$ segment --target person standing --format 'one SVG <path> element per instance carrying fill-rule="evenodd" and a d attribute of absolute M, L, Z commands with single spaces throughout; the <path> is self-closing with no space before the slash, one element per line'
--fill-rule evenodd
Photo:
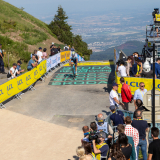
<path fill-rule="evenodd" d="M 140 77 L 140 75 L 142 72 L 142 68 L 141 64 L 142 66 L 142 61 L 138 58 L 136 56 L 135 61 L 137 63 L 133 64 L 131 71 L 132 73 L 133 78 L 134 77 Z"/>
<path fill-rule="evenodd" d="M 59 53 L 61 50 L 60 44 L 57 49 Z"/>
<path fill-rule="evenodd" d="M 125 132 L 124 133 L 128 136 L 132 137 L 133 138 L 135 150 L 136 156 L 137 157 L 137 147 L 139 142 L 139 134 L 138 130 L 131 125 L 132 121 L 131 122 L 131 117 L 128 116 L 124 118 L 126 119 L 124 120 L 126 125 L 125 128 Z M 136 160 L 138 159 L 136 157 Z"/>
<path fill-rule="evenodd" d="M 130 160 L 135 160 L 136 159 L 136 155 L 135 150 L 136 152 L 134 143 L 133 139 L 134 138 L 126 135 L 128 140 L 128 143 L 131 144 L 132 148 L 132 154 L 131 152 Z M 118 132 L 118 136 L 120 133 L 126 134 L 123 132 L 125 132 L 125 126 L 123 124 L 119 124 L 117 127 Z"/>
<path fill-rule="evenodd" d="M 160 74 L 160 58 L 158 58 L 156 59 L 155 68 L 155 79 L 156 77 L 157 79 Z M 151 66 L 151 70 L 153 70 L 153 63 Z"/>
<path fill-rule="evenodd" d="M 135 109 L 137 109 L 136 100 L 139 99 L 143 102 L 143 97 L 144 95 L 147 91 L 148 90 L 144 88 L 145 86 L 144 82 L 140 82 L 139 85 L 139 89 L 135 91 L 134 96 L 134 101 Z"/>
<path fill-rule="evenodd" d="M 123 108 L 124 106 L 125 105 L 121 102 L 120 102 L 117 91 L 118 89 L 118 84 L 117 83 L 113 83 L 112 85 L 112 89 L 109 96 L 110 104 L 110 106 L 116 106 L 118 109 L 120 104 Z"/>
<path fill-rule="evenodd" d="M 118 71 L 121 77 L 127 77 L 126 68 L 124 65 L 124 61 L 122 61 L 120 62 L 120 66 L 119 66 L 117 71 Z"/>
<path fill-rule="evenodd" d="M 125 110 L 129 111 L 128 110 L 128 103 L 131 103 L 133 99 L 133 97 L 131 93 L 131 90 L 129 85 L 125 83 L 125 81 L 123 77 L 120 78 L 120 83 L 122 84 L 121 93 L 122 101 L 124 105 Z"/>
<path fill-rule="evenodd" d="M 152 127 L 151 130 L 151 135 L 153 139 L 153 143 L 152 141 L 149 145 L 148 158 L 147 160 L 160 160 L 160 139 L 158 138 L 159 134 L 159 129 L 155 127 Z"/>
<path fill-rule="evenodd" d="M 139 142 L 137 148 L 137 157 L 139 154 L 139 147 L 141 147 L 143 158 L 143 160 L 147 160 L 147 146 L 146 135 L 146 131 L 148 131 L 148 126 L 147 121 L 143 120 L 142 119 L 142 111 L 138 110 L 137 109 L 136 116 L 137 119 L 132 121 L 132 126 L 138 130 L 139 134 Z"/>
<path fill-rule="evenodd" d="M 120 124 L 124 124 L 124 116 L 123 112 L 119 110 L 119 111 L 116 110 L 116 106 L 110 106 L 110 111 L 111 109 L 112 115 L 110 117 L 111 122 L 112 120 L 113 126 L 118 126 Z"/>
<path fill-rule="evenodd" d="M 42 55 L 43 53 L 43 58 L 44 60 L 47 59 L 47 52 L 46 54 L 47 49 L 45 48 L 44 47 L 43 51 Z"/>
<path fill-rule="evenodd" d="M 39 47 L 39 51 L 37 53 L 38 58 L 38 62 L 39 64 L 42 60 L 43 56 L 42 51 L 42 49 L 43 48 Z"/>
<path fill-rule="evenodd" d="M 3 60 L 4 56 L 2 49 L 2 44 L 0 44 L 0 73 L 4 74 L 8 74 L 4 72 L 4 64 Z"/>
<path fill-rule="evenodd" d="M 128 57 L 126 62 L 127 62 L 126 70 L 127 76 L 130 76 L 130 68 L 132 67 L 132 63 L 130 62 L 132 62 L 132 58 L 130 57 Z"/>
<path fill-rule="evenodd" d="M 66 45 L 68 44 L 65 44 L 64 49 L 64 51 L 68 51 L 69 49 L 70 48 Z"/>

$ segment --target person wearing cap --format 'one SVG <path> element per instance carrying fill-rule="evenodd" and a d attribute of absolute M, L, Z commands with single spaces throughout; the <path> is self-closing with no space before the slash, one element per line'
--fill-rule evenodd
<path fill-rule="evenodd" d="M 118 88 L 118 84 L 117 83 L 113 83 L 111 92 L 110 93 L 109 98 L 110 102 L 110 106 L 115 105 L 118 109 L 120 104 L 123 108 L 124 104 L 123 103 L 119 101 L 118 93 L 117 92 Z"/>
<path fill-rule="evenodd" d="M 3 60 L 4 56 L 3 52 L 1 48 L 2 48 L 2 44 L 0 44 L 0 73 L 5 74 L 6 74 L 4 71 L 4 64 Z"/>
<path fill-rule="evenodd" d="M 19 71 L 17 69 L 17 64 L 15 63 L 13 63 L 13 67 L 11 67 L 7 75 L 8 80 L 15 78 L 16 78 L 16 74 L 19 74 Z"/>
<path fill-rule="evenodd" d="M 39 47 L 39 51 L 37 52 L 38 60 L 39 64 L 41 62 L 43 58 L 42 49 L 43 48 Z"/>
<path fill-rule="evenodd" d="M 114 126 L 118 126 L 120 124 L 124 124 L 124 115 L 122 111 L 118 111 L 116 110 L 116 106 L 113 105 L 109 107 L 112 113 L 111 117 L 110 115 L 110 120 L 112 120 Z"/>
<path fill-rule="evenodd" d="M 22 71 L 21 66 L 22 63 L 21 60 L 18 60 L 17 63 L 17 70 L 19 71 L 19 75 L 16 76 L 18 76 L 22 74 L 22 72 L 26 71 L 23 69 Z"/>
<path fill-rule="evenodd" d="M 99 121 L 96 122 L 97 126 L 97 130 L 100 132 L 105 132 L 107 137 L 106 136 L 105 142 L 110 146 L 111 141 L 113 133 L 113 129 L 112 128 L 109 124 L 109 123 L 105 121 L 104 116 L 102 113 L 99 113 L 97 116 L 97 120 Z"/>
<path fill-rule="evenodd" d="M 99 143 L 97 145 L 95 141 L 96 140 L 92 140 L 93 147 L 93 151 L 95 155 L 95 158 L 98 160 L 106 160 L 108 155 L 109 150 L 109 146 L 105 143 L 106 135 L 104 132 L 100 132 L 98 135 L 98 139 Z"/>

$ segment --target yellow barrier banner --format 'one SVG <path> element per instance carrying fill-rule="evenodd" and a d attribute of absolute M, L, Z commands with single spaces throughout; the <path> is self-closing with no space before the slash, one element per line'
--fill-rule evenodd
<path fill-rule="evenodd" d="M 47 67 L 47 61 L 45 60 L 43 61 L 36 67 L 30 71 L 23 74 L 24 75 L 19 76 L 16 78 L 12 79 L 5 83 L 1 85 L 0 86 L 0 103 L 1 103 L 13 96 L 21 92 L 26 89 L 35 82 L 43 75 L 46 73 Z"/>
<path fill-rule="evenodd" d="M 66 60 L 66 52 L 60 52 L 60 62 L 62 62 Z"/>
<path fill-rule="evenodd" d="M 138 88 L 139 90 L 139 84 L 140 82 L 144 82 L 145 86 L 145 89 L 150 90 L 152 90 L 153 86 L 153 79 L 148 78 L 144 78 L 130 77 L 124 77 L 126 84 L 128 84 L 130 86 L 132 95 L 134 95 L 134 93 Z M 120 81 L 120 76 L 119 78 L 116 72 L 115 75 L 116 83 L 119 84 L 118 91 L 118 93 L 121 93 L 122 84 L 121 86 Z M 155 82 L 155 89 L 160 91 L 160 79 L 156 79 Z"/>
<path fill-rule="evenodd" d="M 66 60 L 69 60 L 70 59 L 71 51 L 65 51 L 66 53 Z"/>
<path fill-rule="evenodd" d="M 99 65 L 97 66 L 102 65 L 114 65 L 114 62 L 113 61 L 103 62 L 87 62 L 83 61 L 85 62 L 78 62 L 78 66 L 90 66 Z M 67 64 L 63 65 L 66 66 L 70 66 L 68 62 Z"/>

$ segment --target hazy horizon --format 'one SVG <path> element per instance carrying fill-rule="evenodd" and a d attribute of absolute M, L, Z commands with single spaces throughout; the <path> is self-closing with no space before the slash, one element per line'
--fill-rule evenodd
<path fill-rule="evenodd" d="M 141 10 L 141 9 L 145 9 L 149 11 L 150 12 L 152 12 L 153 8 L 160 7 L 160 1 L 158 0 L 151 1 L 149 0 L 133 0 L 135 1 L 124 0 L 118 1 L 120 0 L 111 0 L 113 1 L 105 0 L 98 0 L 100 1 L 94 0 L 53 0 L 47 0 L 43 1 L 35 0 L 29 0 L 25 1 L 21 0 L 5 0 L 5 1 L 10 3 L 19 8 L 23 7 L 25 11 L 34 16 L 37 18 L 42 19 L 42 20 L 48 17 L 51 17 L 51 21 L 54 16 L 55 15 L 59 5 L 61 5 L 64 9 L 64 10 L 69 17 L 73 14 L 79 13 L 83 13 L 87 12 L 92 14 L 95 15 L 96 13 L 107 12 L 117 11 L 121 12 L 122 11 L 126 11 L 126 14 L 133 11 L 137 12 Z"/>

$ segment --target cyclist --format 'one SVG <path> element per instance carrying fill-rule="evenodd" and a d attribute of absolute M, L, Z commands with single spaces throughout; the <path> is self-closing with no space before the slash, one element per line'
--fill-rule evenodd
<path fill-rule="evenodd" d="M 78 58 L 76 57 L 76 53 L 73 51 L 72 50 L 71 56 L 69 60 L 69 64 L 70 64 L 72 68 L 74 63 L 75 65 L 75 71 L 77 76 L 77 68 Z"/>

